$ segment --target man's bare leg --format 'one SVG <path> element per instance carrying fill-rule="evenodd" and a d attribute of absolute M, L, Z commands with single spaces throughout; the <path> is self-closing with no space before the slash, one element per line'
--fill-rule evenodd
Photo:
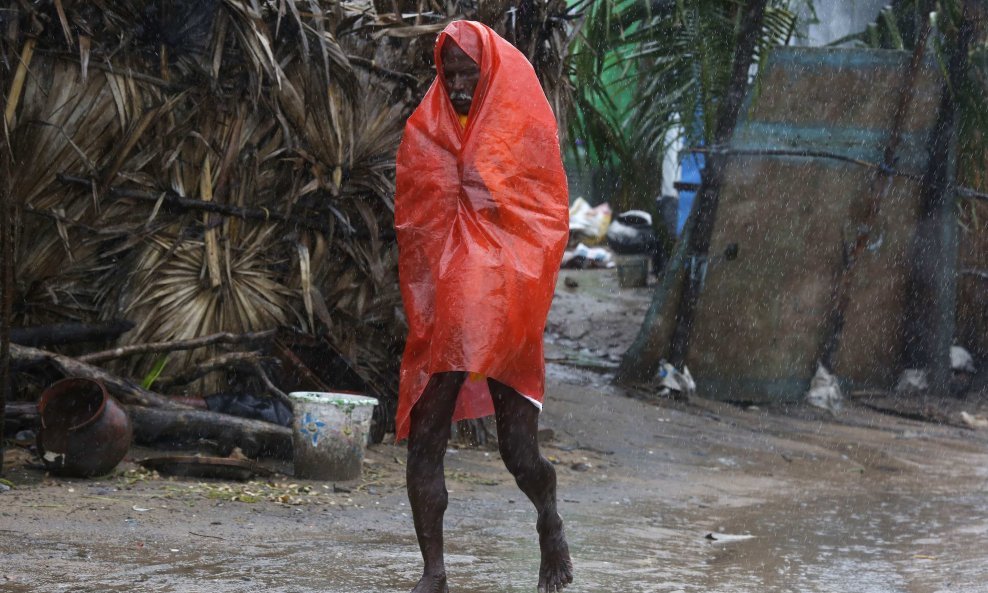
<path fill-rule="evenodd" d="M 537 523 L 541 553 L 538 589 L 539 593 L 552 593 L 561 590 L 573 581 L 572 564 L 564 535 L 563 524 L 557 511 L 556 490 L 556 475 L 553 467 L 540 453 L 537 438 L 539 410 L 513 389 L 494 380 L 488 380 L 495 407 L 498 442 L 501 456 L 519 487 L 532 502 L 536 508 L 538 516 Z"/>
<path fill-rule="evenodd" d="M 458 394 L 466 373 L 456 372 L 433 374 L 421 397 L 414 406 L 411 413 L 406 472 L 406 484 L 417 538 L 424 562 L 423 576 L 411 593 L 448 593 L 443 551 L 443 516 L 448 504 L 448 497 L 444 477 L 444 457 L 451 429 L 452 418 Z"/>

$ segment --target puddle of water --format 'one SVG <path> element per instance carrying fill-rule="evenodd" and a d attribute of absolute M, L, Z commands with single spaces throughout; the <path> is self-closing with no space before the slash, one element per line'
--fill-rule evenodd
<path fill-rule="evenodd" d="M 767 591 L 892 593 L 931 592 L 948 588 L 954 592 L 984 592 L 987 574 L 977 553 L 959 532 L 971 517 L 983 517 L 986 509 L 985 500 L 888 492 L 873 494 L 824 496 L 789 505 L 766 506 L 744 522 L 727 520 L 724 527 L 729 531 L 756 535 L 752 540 L 722 545 L 712 544 L 707 557 L 708 568 L 698 590 L 705 588 L 739 593 Z"/>
<path fill-rule="evenodd" d="M 568 591 L 572 593 L 610 591 L 625 593 L 759 593 L 772 592 L 827 593 L 981 593 L 988 576 L 981 554 L 988 534 L 987 504 L 979 495 L 862 491 L 804 496 L 789 503 L 746 507 L 678 508 L 642 498 L 618 505 L 564 504 L 577 581 Z M 78 592 L 275 593 L 408 591 L 419 575 L 420 559 L 409 525 L 395 531 L 360 532 L 347 529 L 327 517 L 324 529 L 302 537 L 267 537 L 231 543 L 204 539 L 109 546 L 86 541 L 54 541 L 54 533 L 40 538 L 6 531 L 0 539 L 0 574 L 18 577 L 0 586 L 5 593 Z M 538 551 L 531 511 L 491 502 L 467 509 L 454 507 L 447 522 L 447 560 L 452 589 L 459 593 L 531 593 L 537 579 Z M 703 538 L 709 531 L 754 535 L 746 541 L 715 543 Z M 397 515 L 385 520 L 394 528 Z"/>

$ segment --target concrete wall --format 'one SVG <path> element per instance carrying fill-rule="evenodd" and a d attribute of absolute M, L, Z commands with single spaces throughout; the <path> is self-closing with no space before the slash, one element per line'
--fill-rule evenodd
<path fill-rule="evenodd" d="M 862 31 L 870 23 L 874 21 L 882 8 L 891 3 L 891 0 L 814 0 L 819 23 L 802 27 L 800 38 L 794 40 L 794 45 L 817 46 L 822 46 L 848 35 Z M 800 20 L 804 21 L 810 16 L 808 11 L 805 7 L 800 9 Z"/>

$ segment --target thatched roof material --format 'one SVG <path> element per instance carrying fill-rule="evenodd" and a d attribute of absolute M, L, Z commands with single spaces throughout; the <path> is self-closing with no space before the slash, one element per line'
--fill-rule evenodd
<path fill-rule="evenodd" d="M 382 14 L 369 2 L 298 0 L 48 1 L 3 3 L 0 9 L 0 66 L 14 165 L 10 191 L 15 203 L 16 249 L 15 326 L 63 321 L 126 318 L 138 323 L 120 345 L 186 339 L 222 331 L 247 332 L 285 326 L 324 336 L 379 396 L 393 394 L 403 333 L 392 230 L 394 156 L 404 121 L 431 76 L 431 41 L 452 15 L 467 12 L 454 2 L 442 13 L 402 1 L 394 5 L 409 14 Z M 548 16 L 565 13 L 564 1 L 521 3 L 539 8 L 538 18 L 524 30 L 527 51 L 552 72 L 545 84 L 557 106 L 568 92 L 557 57 L 566 45 L 565 22 Z M 169 357 L 165 373 L 173 373 L 216 354 L 210 347 Z M 506 2 L 490 2 L 480 13 L 509 24 L 519 22 Z M 140 379 L 159 358 L 134 357 L 125 370 Z M 223 205 L 222 214 L 179 205 L 179 199 Z M 221 388 L 225 379 L 214 375 L 198 388 L 209 391 Z M 257 212 L 274 213 L 270 220 L 257 220 Z M 162 196 L 157 202 L 128 196 Z"/>

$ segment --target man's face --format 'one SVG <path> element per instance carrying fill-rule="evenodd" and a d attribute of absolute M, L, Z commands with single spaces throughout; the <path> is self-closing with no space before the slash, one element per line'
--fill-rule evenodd
<path fill-rule="evenodd" d="M 443 44 L 442 55 L 444 84 L 456 113 L 460 115 L 467 115 L 473 100 L 473 96 L 480 77 L 480 70 L 478 66 L 461 48 L 451 41 Z"/>

